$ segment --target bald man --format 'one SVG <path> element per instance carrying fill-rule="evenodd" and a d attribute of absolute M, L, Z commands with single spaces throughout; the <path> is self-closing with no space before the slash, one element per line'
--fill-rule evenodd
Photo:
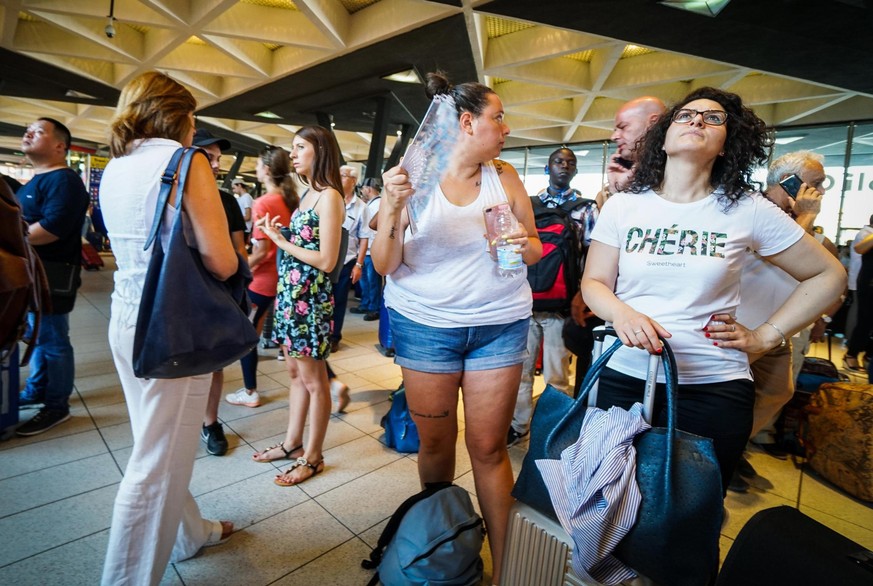
<path fill-rule="evenodd" d="M 617 150 L 610 158 L 607 167 L 607 182 L 597 196 L 596 200 L 599 207 L 613 194 L 626 188 L 631 182 L 633 175 L 633 167 L 636 162 L 636 151 L 637 143 L 645 134 L 649 128 L 667 108 L 659 98 L 651 96 L 643 96 L 627 102 L 621 106 L 615 114 L 614 123 L 614 131 L 610 138 L 616 144 Z"/>

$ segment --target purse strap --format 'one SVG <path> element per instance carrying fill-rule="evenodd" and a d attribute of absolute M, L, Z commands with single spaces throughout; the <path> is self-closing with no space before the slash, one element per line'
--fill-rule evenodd
<path fill-rule="evenodd" d="M 582 383 L 580 391 L 572 406 L 549 433 L 545 442 L 547 452 L 570 427 L 578 427 L 584 416 L 587 409 L 587 397 L 596 383 L 611 356 L 624 344 L 618 339 L 599 356 L 591 365 Z M 666 340 L 662 339 L 663 349 L 660 357 L 664 368 L 666 384 L 667 432 L 671 439 L 668 445 L 668 459 L 672 453 L 672 440 L 675 436 L 676 406 L 676 390 L 678 386 L 677 366 L 674 353 Z M 603 335 L 618 336 L 613 328 L 604 328 Z"/>
<path fill-rule="evenodd" d="M 170 192 L 178 177 L 178 183 L 176 208 L 180 210 L 188 171 L 194 154 L 199 151 L 205 155 L 205 151 L 196 147 L 180 147 L 175 151 L 161 177 L 161 186 L 158 198 L 151 230 L 143 249 L 147 251 L 154 241 L 162 224 L 164 213 L 168 204 Z"/>

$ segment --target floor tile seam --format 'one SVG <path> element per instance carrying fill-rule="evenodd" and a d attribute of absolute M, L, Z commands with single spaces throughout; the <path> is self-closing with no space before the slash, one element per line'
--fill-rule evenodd
<path fill-rule="evenodd" d="M 182 577 L 182 576 L 177 567 L 177 563 L 171 562 L 167 566 L 171 567 L 175 575 L 178 580 L 182 585 L 182 586 L 186 586 L 186 583 Z"/>
<path fill-rule="evenodd" d="M 228 484 L 224 484 L 196 494 L 192 493 L 195 499 L 199 499 L 228 488 L 241 484 L 259 476 L 266 476 L 278 470 L 276 467 L 272 471 L 265 468 L 262 472 L 257 473 L 247 477 L 238 479 L 233 481 Z"/>
<path fill-rule="evenodd" d="M 62 547 L 64 547 L 81 540 L 92 537 L 107 530 L 110 527 L 106 527 L 78 537 L 67 542 L 52 546 L 40 551 L 10 562 L 6 564 L 0 565 L 0 570 L 28 560 L 47 553 Z"/>
<path fill-rule="evenodd" d="M 401 457 L 381 465 L 362 474 L 330 488 L 313 496 L 306 492 L 305 486 L 300 486 L 301 490 L 311 499 L 315 500 L 334 491 L 344 487 L 349 484 L 365 478 L 370 475 L 398 462 L 403 459 L 406 455 L 398 453 Z M 328 510 L 327 512 L 333 516 Z"/>
<path fill-rule="evenodd" d="M 78 395 L 83 407 L 88 415 L 103 444 L 107 451 L 111 454 L 112 451 L 106 438 L 101 429 L 83 398 L 81 393 L 74 384 L 74 392 Z M 113 454 L 112 459 L 119 471 L 123 477 L 125 470 L 120 465 L 118 461 Z M 126 424 L 130 425 L 130 420 L 128 419 Z M 117 423 L 115 425 L 123 424 L 123 422 Z"/>
<path fill-rule="evenodd" d="M 0 452 L 0 454 L 21 448 L 43 444 L 50 441 L 72 438 L 76 436 L 97 431 L 99 432 L 99 428 L 94 429 L 90 429 L 79 431 L 64 435 L 59 436 L 47 437 L 39 440 L 8 447 L 0 447 Z M 3 440 L 5 442 L 0 442 L 0 446 L 4 443 L 9 440 Z M 40 436 L 28 436 L 31 438 Z"/>
<path fill-rule="evenodd" d="M 868 526 L 860 525 L 854 521 L 844 517 L 837 516 L 830 512 L 822 510 L 814 506 L 807 504 L 802 504 L 803 508 L 811 509 L 822 514 L 859 528 L 871 533 L 873 533 L 873 528 Z M 796 508 L 800 511 L 801 504 Z"/>
<path fill-rule="evenodd" d="M 56 468 L 60 466 L 74 463 L 106 455 L 112 455 L 111 451 L 104 452 L 80 457 L 68 461 L 51 465 L 49 468 Z M 25 476 L 46 470 L 46 468 L 39 468 L 33 470 L 0 478 L 0 482 Z"/>
<path fill-rule="evenodd" d="M 334 550 L 341 547 L 351 541 L 358 538 L 351 529 L 348 530 L 353 534 L 349 538 L 324 552 L 319 554 L 310 560 L 301 564 L 286 574 L 280 576 L 271 582 L 267 582 L 267 586 L 274 584 L 288 577 L 295 572 L 299 571 L 317 560 L 322 558 Z M 367 545 L 365 541 L 363 545 Z"/>
<path fill-rule="evenodd" d="M 67 495 L 67 496 L 43 503 L 39 505 L 11 513 L 7 515 L 0 515 L 0 521 L 13 517 L 19 514 L 32 512 L 47 506 L 53 505 L 64 501 L 73 498 L 88 494 L 98 490 L 102 490 L 106 488 L 120 484 L 121 480 L 120 478 L 118 481 L 95 487 L 76 493 Z"/>

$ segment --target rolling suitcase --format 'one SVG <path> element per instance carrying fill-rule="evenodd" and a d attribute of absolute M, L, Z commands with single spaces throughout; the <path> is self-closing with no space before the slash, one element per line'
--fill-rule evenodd
<path fill-rule="evenodd" d="M 0 437 L 4 437 L 19 421 L 19 352 L 16 345 L 4 361 L 0 361 Z"/>
<path fill-rule="evenodd" d="M 385 305 L 383 296 L 379 311 L 380 316 L 379 321 L 378 332 L 379 342 L 385 355 L 389 357 L 393 357 L 395 352 L 393 338 L 390 327 L 390 322 L 387 308 Z"/>
<path fill-rule="evenodd" d="M 789 506 L 782 506 L 758 511 L 740 531 L 728 552 L 715 586 L 819 586 L 828 585 L 851 586 L 868 586 L 873 583 L 873 553 L 854 542 Z"/>
<path fill-rule="evenodd" d="M 584 580 L 574 572 L 571 565 L 574 543 L 560 523 L 519 500 L 511 507 L 501 571 L 501 586 L 599 586 L 598 581 Z M 643 411 L 646 421 L 651 421 L 659 361 L 656 356 L 649 364 Z M 628 586 L 656 586 L 654 582 L 641 575 L 636 578 L 621 583 Z M 595 339 L 592 362 L 601 354 L 603 341 L 602 335 Z M 588 395 L 588 405 L 595 405 L 597 401 L 597 383 Z M 531 429 L 531 435 L 535 434 L 539 430 Z"/>
<path fill-rule="evenodd" d="M 84 269 L 89 271 L 98 270 L 104 266 L 104 262 L 95 247 L 91 244 L 87 242 L 83 242 L 81 255 L 82 265 Z"/>

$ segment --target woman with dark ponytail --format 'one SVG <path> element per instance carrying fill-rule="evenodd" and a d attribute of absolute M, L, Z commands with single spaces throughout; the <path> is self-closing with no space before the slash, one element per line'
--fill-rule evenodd
<path fill-rule="evenodd" d="M 373 266 L 388 279 L 384 295 L 395 340 L 396 362 L 402 369 L 409 407 L 421 439 L 418 466 L 421 484 L 455 480 L 455 449 L 458 433 L 459 387 L 463 396 L 466 446 L 470 456 L 476 492 L 487 527 L 493 563 L 492 583 L 498 583 L 509 511 L 513 478 L 506 443 L 525 357 L 532 302 L 531 290 L 523 273 L 512 277 L 501 276 L 485 247 L 483 210 L 507 201 L 519 223 L 516 231 L 508 236 L 510 243 L 519 246 L 525 265 L 537 263 L 543 250 L 535 227 L 531 201 L 514 167 L 497 159 L 509 132 L 501 101 L 491 89 L 479 83 L 466 83 L 453 87 L 442 73 L 428 74 L 428 95 L 448 94 L 455 99 L 460 136 L 440 182 L 431 193 L 415 195 L 405 170 L 398 166 L 383 174 L 385 187 L 372 254 Z M 410 197 L 429 197 L 416 222 L 417 229 L 413 235 L 405 207 Z"/>
<path fill-rule="evenodd" d="M 266 186 L 266 193 L 254 201 L 252 212 L 252 218 L 254 222 L 268 214 L 272 217 L 278 217 L 285 226 L 298 205 L 299 200 L 293 180 L 290 176 L 291 167 L 289 154 L 280 147 L 267 146 L 259 155 L 256 167 L 257 178 Z M 278 277 L 275 244 L 254 224 L 252 235 L 252 254 L 247 258 L 254 278 L 248 290 L 253 310 L 252 321 L 259 334 L 262 330 L 267 311 L 273 303 L 276 295 Z M 256 374 L 258 353 L 256 348 L 240 360 L 245 386 L 226 396 L 226 401 L 232 404 L 253 407 L 260 405 Z M 259 453 L 253 458 L 259 462 Z"/>

